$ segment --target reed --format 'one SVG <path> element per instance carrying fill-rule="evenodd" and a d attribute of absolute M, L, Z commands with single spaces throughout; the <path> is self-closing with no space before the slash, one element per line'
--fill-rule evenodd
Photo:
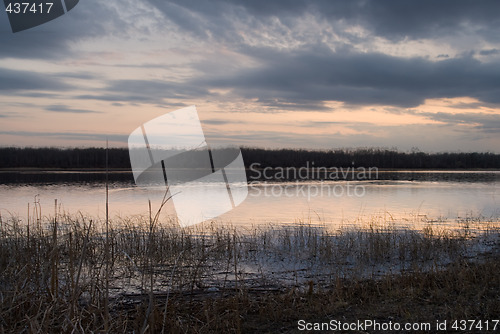
<path fill-rule="evenodd" d="M 258 226 L 244 229 L 213 223 L 182 229 L 173 221 L 160 221 L 159 215 L 114 218 L 104 221 L 78 214 L 58 213 L 57 204 L 53 217 L 41 216 L 41 207 L 33 210 L 29 225 L 17 217 L 0 217 L 0 332 L 42 333 L 47 332 L 74 333 L 102 332 L 119 333 L 129 332 L 220 333 L 294 331 L 297 319 L 320 320 L 339 316 L 350 319 L 379 317 L 422 321 L 438 315 L 442 320 L 463 317 L 493 317 L 500 307 L 498 298 L 500 285 L 498 272 L 500 224 L 471 218 L 454 231 L 430 222 L 421 230 L 400 229 L 391 223 L 371 222 L 332 231 L 325 226 L 299 222 L 289 227 Z"/>

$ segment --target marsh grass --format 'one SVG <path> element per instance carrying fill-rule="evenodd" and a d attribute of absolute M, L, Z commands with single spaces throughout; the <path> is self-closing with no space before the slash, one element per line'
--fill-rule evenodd
<path fill-rule="evenodd" d="M 242 229 L 213 223 L 182 229 L 170 221 L 160 222 L 149 217 L 129 217 L 110 220 L 108 227 L 102 222 L 83 215 L 57 214 L 57 207 L 54 217 L 43 217 L 39 207 L 26 222 L 14 217 L 0 217 L 0 333 L 78 333 L 101 332 L 126 333 L 192 333 L 284 332 L 293 331 L 298 319 L 327 320 L 337 317 L 351 319 L 371 317 L 423 320 L 439 315 L 443 319 L 464 316 L 493 316 L 499 308 L 499 227 L 498 223 L 468 218 L 452 231 L 430 221 L 421 231 L 397 228 L 391 223 L 370 222 L 354 227 L 329 231 L 326 226 L 298 223 L 289 227 L 258 227 Z"/>

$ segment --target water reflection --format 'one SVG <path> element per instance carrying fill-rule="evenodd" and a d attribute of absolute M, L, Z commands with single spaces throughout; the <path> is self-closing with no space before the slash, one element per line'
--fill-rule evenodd
<path fill-rule="evenodd" d="M 294 224 L 297 220 L 319 222 L 334 226 L 364 223 L 378 219 L 416 225 L 429 219 L 439 219 L 450 224 L 458 218 L 480 216 L 497 221 L 500 216 L 500 172 L 397 172 L 380 172 L 379 180 L 359 181 L 297 182 L 280 182 L 254 183 L 250 185 L 248 198 L 237 208 L 217 218 L 217 221 L 236 225 L 261 224 Z M 34 203 L 36 194 L 44 214 L 53 214 L 54 199 L 58 199 L 61 211 L 73 213 L 80 211 L 86 214 L 103 218 L 105 210 L 105 192 L 104 187 L 105 173 L 39 173 L 33 172 L 15 173 L 0 173 L 0 211 L 3 216 L 12 214 L 26 218 L 28 203 Z M 153 210 L 158 206 L 164 194 L 161 187 L 152 192 L 136 187 L 129 172 L 115 172 L 109 174 L 110 186 L 110 216 L 148 215 L 148 199 L 152 200 Z M 175 212 L 172 206 L 167 205 L 163 212 L 164 218 L 171 217 Z"/>

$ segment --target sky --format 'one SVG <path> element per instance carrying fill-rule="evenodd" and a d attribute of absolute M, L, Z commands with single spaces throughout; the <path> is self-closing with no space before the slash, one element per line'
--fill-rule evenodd
<path fill-rule="evenodd" d="M 414 1 L 246 0 L 81 0 L 77 6 L 65 15 L 45 24 L 22 32 L 12 33 L 6 13 L 0 10 L 0 146 L 103 147 L 107 138 L 112 147 L 126 147 L 128 135 L 143 123 L 184 106 L 196 105 L 207 140 L 212 144 L 280 148 L 328 149 L 369 147 L 430 152 L 500 152 L 500 1 L 424 0 Z"/>

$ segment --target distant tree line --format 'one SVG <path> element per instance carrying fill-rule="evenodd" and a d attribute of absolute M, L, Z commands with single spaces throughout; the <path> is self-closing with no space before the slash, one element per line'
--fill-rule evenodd
<path fill-rule="evenodd" d="M 69 169 L 100 169 L 106 167 L 106 149 L 102 148 L 73 148 L 69 149 L 53 148 L 17 148 L 9 147 L 7 148 L 0 148 L 0 168 L 46 168 Z M 128 150 L 121 148 L 110 148 L 108 151 L 108 167 L 115 169 L 119 168 L 130 169 L 130 163 Z"/>
<path fill-rule="evenodd" d="M 273 150 L 253 148 L 242 148 L 245 163 L 249 164 L 257 162 L 264 167 L 304 167 L 309 161 L 309 167 L 313 161 L 315 166 L 334 167 L 372 167 L 392 169 L 500 169 L 500 154 L 486 153 L 448 153 L 400 152 L 395 150 L 375 149 L 357 149 L 351 150 L 347 149 L 327 150 L 322 151 L 285 149 Z"/>
<path fill-rule="evenodd" d="M 488 153 L 427 153 L 415 151 L 411 152 L 400 152 L 395 150 L 377 149 L 364 149 L 310 150 L 242 148 L 242 153 L 247 167 L 254 163 L 258 163 L 260 168 L 271 167 L 302 167 L 314 163 L 314 167 L 373 167 L 395 169 L 500 169 L 500 154 Z M 43 168 L 66 169 L 101 169 L 106 167 L 106 150 L 102 148 L 73 148 L 69 149 L 53 148 L 21 148 L 8 147 L 0 149 L 0 168 Z M 131 169 L 128 150 L 124 148 L 109 148 L 108 153 L 108 166 L 112 169 Z"/>

